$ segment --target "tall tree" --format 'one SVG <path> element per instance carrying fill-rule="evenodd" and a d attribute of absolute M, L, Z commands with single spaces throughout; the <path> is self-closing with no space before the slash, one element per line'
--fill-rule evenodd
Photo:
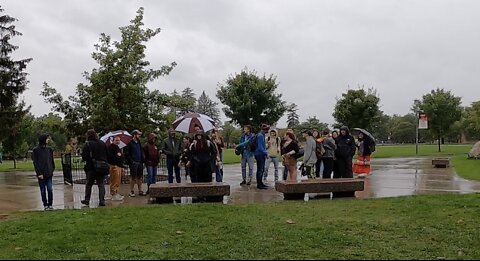
<path fill-rule="evenodd" d="M 225 115 L 233 120 L 233 122 L 242 126 L 249 124 L 255 127 L 259 126 L 263 123 L 272 124 L 276 122 L 283 116 L 287 109 L 287 103 L 281 99 L 282 95 L 275 92 L 278 86 L 275 76 L 271 75 L 267 78 L 266 76 L 259 77 L 255 71 L 249 71 L 245 68 L 241 73 L 228 77 L 224 84 L 219 84 L 219 88 L 217 92 L 217 96 L 222 103 L 228 107 L 223 108 Z"/>
<path fill-rule="evenodd" d="M 480 101 L 476 101 L 471 104 L 471 106 L 465 108 L 461 122 L 462 129 L 465 133 L 467 139 L 472 140 L 472 139 L 476 140 L 480 139 Z"/>
<path fill-rule="evenodd" d="M 362 87 L 357 90 L 349 90 L 345 93 L 343 93 L 341 98 L 337 99 L 333 115 L 337 123 L 337 126 L 345 125 L 351 128 L 357 127 L 372 130 L 379 121 L 382 114 L 378 106 L 380 99 L 377 95 L 375 89 L 368 89 L 367 91 Z"/>
<path fill-rule="evenodd" d="M 66 100 L 53 88 L 45 84 L 42 94 L 46 99 L 46 101 L 54 104 L 53 110 L 64 114 L 70 127 L 75 127 L 75 123 L 79 125 L 75 130 L 76 134 L 82 134 L 86 128 L 93 127 L 98 131 L 106 132 L 117 129 L 141 129 L 145 131 L 155 130 L 159 126 L 166 127 L 162 106 L 159 102 L 166 102 L 159 92 L 151 92 L 147 87 L 147 83 L 170 73 L 176 64 L 174 62 L 157 70 L 149 68 L 150 63 L 145 58 L 145 43 L 160 32 L 160 28 L 152 29 L 144 29 L 143 19 L 144 9 L 139 7 L 136 17 L 130 21 L 130 25 L 119 28 L 121 35 L 121 41 L 112 41 L 111 37 L 102 33 L 91 57 L 98 63 L 99 67 L 94 69 L 89 73 L 85 71 L 84 76 L 89 83 L 77 85 L 75 96 L 70 97 Z"/>
<path fill-rule="evenodd" d="M 287 127 L 290 128 L 294 128 L 300 124 L 299 117 L 298 112 L 297 114 L 298 108 L 298 106 L 294 103 L 293 103 L 289 105 L 287 111 Z"/>
<path fill-rule="evenodd" d="M 429 128 L 431 132 L 438 140 L 438 151 L 441 152 L 441 139 L 449 132 L 451 125 L 460 120 L 462 112 L 461 105 L 461 98 L 453 95 L 450 91 L 446 91 L 443 89 L 436 89 L 427 94 L 424 95 L 419 108 L 427 114 L 429 122 Z"/>
<path fill-rule="evenodd" d="M 18 60 L 14 60 L 10 55 L 20 47 L 9 42 L 13 37 L 23 35 L 16 30 L 14 23 L 18 20 L 14 18 L 3 14 L 3 10 L 0 5 L 0 95 L 0 143 L 4 140 L 11 142 L 14 147 L 13 149 L 16 150 L 18 143 L 17 141 L 22 131 L 22 122 L 31 107 L 25 105 L 24 101 L 18 101 L 19 97 L 26 89 L 28 83 L 26 69 L 27 64 L 32 60 L 31 58 Z M 14 163 L 16 169 L 16 160 Z"/>
<path fill-rule="evenodd" d="M 218 108 L 218 103 L 211 100 L 209 96 L 207 96 L 205 92 L 204 90 L 199 98 L 198 97 L 196 112 L 204 114 L 212 118 L 215 122 L 218 127 L 220 124 L 220 112 Z"/>
<path fill-rule="evenodd" d="M 194 112 L 195 112 L 197 106 L 196 105 L 197 100 L 196 99 L 194 91 L 189 86 L 182 91 L 182 93 L 181 97 L 184 99 L 185 103 L 185 107 L 183 108 L 181 108 L 181 114 L 183 115 L 187 113 Z"/>

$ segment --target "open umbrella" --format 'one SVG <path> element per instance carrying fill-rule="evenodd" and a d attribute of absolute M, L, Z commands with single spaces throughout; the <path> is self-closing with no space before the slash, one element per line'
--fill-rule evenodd
<path fill-rule="evenodd" d="M 126 146 L 132 139 L 133 138 L 131 134 L 130 135 L 128 131 L 121 130 L 116 131 L 110 132 L 109 133 L 101 137 L 100 140 L 104 141 L 107 145 L 107 146 L 114 142 L 113 141 L 114 137 L 119 136 L 121 141 L 119 145 L 120 148 L 122 148 Z"/>
<path fill-rule="evenodd" d="M 174 121 L 172 124 L 173 129 L 176 131 L 186 133 L 195 133 L 195 126 L 199 128 L 205 132 L 209 131 L 215 128 L 214 120 L 206 115 L 198 113 L 188 113 Z"/>
<path fill-rule="evenodd" d="M 354 130 L 362 133 L 367 137 L 374 143 L 375 143 L 375 139 L 373 135 L 364 129 L 360 128 L 354 128 Z"/>

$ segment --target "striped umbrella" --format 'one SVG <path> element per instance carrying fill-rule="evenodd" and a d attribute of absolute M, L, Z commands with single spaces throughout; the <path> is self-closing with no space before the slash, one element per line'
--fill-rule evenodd
<path fill-rule="evenodd" d="M 122 148 L 126 146 L 132 139 L 133 138 L 131 134 L 130 135 L 128 131 L 121 130 L 116 131 L 110 132 L 109 133 L 101 137 L 100 140 L 104 141 L 106 144 L 108 146 L 113 143 L 114 137 L 119 136 L 121 140 L 119 147 Z"/>
<path fill-rule="evenodd" d="M 215 128 L 214 120 L 206 115 L 198 113 L 188 113 L 174 121 L 172 124 L 173 129 L 176 131 L 186 133 L 195 133 L 195 127 L 199 128 L 205 132 L 209 131 Z"/>

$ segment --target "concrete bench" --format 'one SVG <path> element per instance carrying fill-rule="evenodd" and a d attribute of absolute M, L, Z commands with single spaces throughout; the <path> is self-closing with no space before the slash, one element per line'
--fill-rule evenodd
<path fill-rule="evenodd" d="M 230 195 L 230 185 L 226 183 L 171 183 L 173 184 L 165 183 L 158 183 L 150 186 L 149 192 L 151 198 L 156 198 L 156 203 L 173 203 L 173 197 L 198 197 L 205 198 L 209 202 L 222 202 L 225 195 Z"/>
<path fill-rule="evenodd" d="M 296 182 L 282 181 L 276 182 L 275 187 L 277 191 L 284 194 L 284 199 L 287 200 L 299 199 L 303 199 L 306 193 L 327 193 L 334 192 L 334 196 L 345 196 L 354 197 L 354 191 L 364 191 L 364 180 L 354 179 L 310 179 L 308 180 L 303 180 L 300 182 Z"/>
<path fill-rule="evenodd" d="M 450 163 L 450 159 L 448 158 L 434 158 L 432 161 L 432 166 L 433 164 L 435 168 L 445 168 L 449 167 Z"/>

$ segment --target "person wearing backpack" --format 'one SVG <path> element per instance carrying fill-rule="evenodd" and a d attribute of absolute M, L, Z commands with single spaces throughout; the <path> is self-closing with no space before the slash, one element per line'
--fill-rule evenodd
<path fill-rule="evenodd" d="M 281 141 L 280 136 L 279 138 L 276 130 L 271 130 L 269 136 L 266 141 L 268 153 L 267 161 L 265 165 L 265 170 L 263 178 L 263 182 L 266 183 L 268 177 L 268 173 L 270 165 L 273 161 L 274 167 L 274 178 L 275 182 L 278 181 L 279 160 L 280 156 L 281 148 Z"/>
<path fill-rule="evenodd" d="M 242 175 L 243 181 L 239 184 L 242 185 L 250 185 L 251 183 L 252 178 L 253 174 L 254 158 L 253 152 L 249 149 L 249 146 L 247 146 L 250 142 L 250 141 L 254 136 L 256 136 L 251 133 L 251 127 L 250 125 L 246 125 L 243 129 L 243 133 L 240 139 L 240 143 L 236 146 L 236 150 L 240 151 L 241 155 L 241 165 Z M 249 171 L 248 174 L 248 183 L 247 181 L 247 177 L 246 168 L 248 162 Z"/>
<path fill-rule="evenodd" d="M 107 148 L 104 142 L 98 139 L 97 133 L 93 129 L 87 130 L 87 141 L 82 150 L 82 158 L 86 163 L 84 169 L 87 177 L 87 181 L 85 189 L 85 196 L 84 200 L 81 200 L 81 203 L 88 206 L 90 204 L 91 192 L 94 182 L 96 182 L 98 186 L 99 192 L 99 206 L 105 206 L 105 188 L 104 183 L 105 177 L 108 173 L 109 166 L 107 160 Z M 106 165 L 106 168 L 102 168 L 101 165 Z"/>
<path fill-rule="evenodd" d="M 374 149 L 374 143 L 371 139 L 367 137 L 361 132 L 359 132 L 358 135 L 358 153 L 357 160 L 354 162 L 353 171 L 359 177 L 364 177 L 370 174 L 371 168 L 370 162 L 371 160 L 371 155 Z"/>
<path fill-rule="evenodd" d="M 254 151 L 255 158 L 257 165 L 256 179 L 257 183 L 257 188 L 263 190 L 269 188 L 263 182 L 263 176 L 265 168 L 266 159 L 268 155 L 266 148 L 265 139 L 265 134 L 270 130 L 270 126 L 266 124 L 261 124 L 261 130 L 256 136 L 249 144 L 251 150 Z"/>
<path fill-rule="evenodd" d="M 330 129 L 326 128 L 322 131 L 323 137 L 322 143 L 324 150 L 324 152 L 320 159 L 321 160 L 323 165 L 323 169 L 322 178 L 325 179 L 330 179 L 334 168 L 334 161 L 335 151 L 337 147 L 335 141 L 332 137 L 329 136 L 329 130 Z"/>

